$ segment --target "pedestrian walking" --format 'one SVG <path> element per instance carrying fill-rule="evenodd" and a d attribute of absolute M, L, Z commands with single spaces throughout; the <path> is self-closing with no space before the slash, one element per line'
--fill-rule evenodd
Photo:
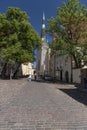
<path fill-rule="evenodd" d="M 30 80 L 30 83 L 32 78 L 31 74 L 29 74 L 28 79 L 29 82 Z"/>

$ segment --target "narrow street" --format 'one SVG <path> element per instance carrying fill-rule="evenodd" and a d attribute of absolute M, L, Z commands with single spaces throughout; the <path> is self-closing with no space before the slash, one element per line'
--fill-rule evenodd
<path fill-rule="evenodd" d="M 85 92 L 81 92 L 76 89 L 73 85 L 63 84 L 57 83 L 57 84 L 41 82 L 29 82 L 25 79 L 21 80 L 10 80 L 12 81 L 6 80 L 8 81 L 0 80 L 0 130 L 87 130 L 87 95 Z"/>

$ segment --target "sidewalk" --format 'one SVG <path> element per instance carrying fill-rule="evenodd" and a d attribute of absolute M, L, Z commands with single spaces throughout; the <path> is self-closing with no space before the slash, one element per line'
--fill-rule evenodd
<path fill-rule="evenodd" d="M 56 85 L 60 84 L 62 87 L 69 89 L 71 88 L 72 89 L 77 89 L 79 91 L 86 92 L 87 94 L 87 89 L 81 86 L 81 84 L 75 83 L 68 83 L 60 81 L 57 81 L 53 83 Z M 57 87 L 59 87 L 58 85 Z"/>
<path fill-rule="evenodd" d="M 38 82 L 33 82 L 29 83 L 26 79 L 21 79 L 23 80 L 0 80 L 0 96 L 2 100 L 0 98 L 0 130 L 87 130 L 87 106 L 86 108 L 87 102 L 87 95 L 83 92 L 79 92 L 76 87 L 73 86 L 75 85 L 60 83 L 55 84 L 51 83 L 43 82 L 42 83 Z"/>
<path fill-rule="evenodd" d="M 64 83 L 58 82 L 60 83 L 55 83 L 54 86 L 57 90 L 58 89 L 63 92 L 77 101 L 87 106 L 87 89 L 83 89 L 75 84 L 70 84 Z"/>
<path fill-rule="evenodd" d="M 0 103 L 1 105 L 6 103 L 10 100 L 9 99 L 13 98 L 17 93 L 18 95 L 19 90 L 22 89 L 23 85 L 23 83 L 25 79 L 20 80 L 22 79 L 18 80 L 1 80 L 0 78 Z M 15 93 L 14 94 L 14 92 L 15 92 Z"/>

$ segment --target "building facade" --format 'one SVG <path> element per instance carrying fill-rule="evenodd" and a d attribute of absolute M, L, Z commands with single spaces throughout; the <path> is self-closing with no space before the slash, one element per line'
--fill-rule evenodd
<path fill-rule="evenodd" d="M 51 71 L 51 76 L 54 80 L 55 79 L 59 81 L 70 82 L 77 83 L 81 83 L 81 68 L 78 68 L 78 69 L 74 67 L 73 59 L 70 59 L 72 58 L 68 55 L 60 55 L 60 52 L 59 51 L 55 51 L 57 52 L 51 56 L 50 65 L 51 69 L 50 73 Z"/>
<path fill-rule="evenodd" d="M 42 76 L 42 77 L 47 74 L 48 74 L 48 70 L 49 66 L 48 60 L 49 46 L 46 39 L 46 33 L 45 20 L 45 16 L 43 12 L 42 25 L 41 32 L 42 46 L 40 50 L 37 50 L 37 59 L 36 64 L 37 62 L 36 67 L 36 71 L 38 76 Z"/>
<path fill-rule="evenodd" d="M 26 62 L 21 65 L 22 73 L 23 76 L 26 76 L 30 74 L 33 76 L 34 74 L 34 65 L 33 64 L 29 62 Z"/>

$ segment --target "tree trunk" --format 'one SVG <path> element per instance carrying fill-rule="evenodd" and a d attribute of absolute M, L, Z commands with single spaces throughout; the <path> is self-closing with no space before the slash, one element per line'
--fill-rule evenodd
<path fill-rule="evenodd" d="M 17 74 L 21 64 L 18 64 L 17 68 L 14 73 L 12 77 L 12 79 L 13 79 L 17 78 Z"/>
<path fill-rule="evenodd" d="M 12 78 L 12 69 L 11 67 L 10 76 L 10 81 Z"/>
<path fill-rule="evenodd" d="M 5 75 L 7 68 L 7 61 L 4 65 L 4 66 L 1 73 L 1 78 L 4 79 L 5 79 L 6 76 Z"/>
<path fill-rule="evenodd" d="M 77 58 L 76 59 L 75 55 L 72 55 L 75 62 L 76 69 L 77 68 L 79 68 L 79 66 Z"/>

